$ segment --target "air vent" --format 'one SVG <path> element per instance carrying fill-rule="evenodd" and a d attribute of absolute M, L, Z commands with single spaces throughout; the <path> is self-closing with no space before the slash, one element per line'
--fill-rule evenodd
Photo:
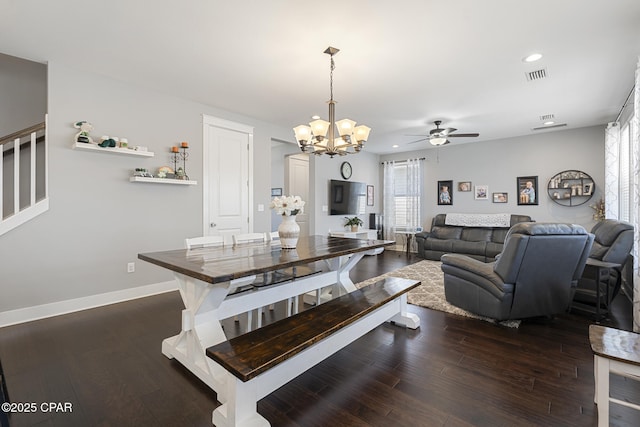
<path fill-rule="evenodd" d="M 538 118 L 540 118 L 540 121 L 546 121 L 553 120 L 555 118 L 554 114 L 545 114 L 547 115 L 542 115 Z"/>
<path fill-rule="evenodd" d="M 536 70 L 532 71 L 526 73 L 526 77 L 528 81 L 536 81 L 541 80 L 546 78 L 548 74 L 546 68 Z"/>
<path fill-rule="evenodd" d="M 562 123 L 560 124 L 551 125 L 547 126 L 543 126 L 532 128 L 533 131 L 544 130 L 561 127 L 564 127 L 568 125 L 566 123 Z"/>

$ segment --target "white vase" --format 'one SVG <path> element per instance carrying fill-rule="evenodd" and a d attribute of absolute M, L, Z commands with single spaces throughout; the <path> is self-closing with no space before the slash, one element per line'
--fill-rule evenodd
<path fill-rule="evenodd" d="M 282 221 L 278 228 L 278 232 L 280 239 L 282 249 L 295 249 L 296 247 L 300 232 L 300 228 L 296 221 L 296 215 L 286 216 L 282 215 Z"/>

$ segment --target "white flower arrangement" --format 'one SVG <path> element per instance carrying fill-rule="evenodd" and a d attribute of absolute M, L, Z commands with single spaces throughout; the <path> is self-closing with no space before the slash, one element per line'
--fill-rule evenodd
<path fill-rule="evenodd" d="M 272 200 L 270 204 L 270 208 L 275 210 L 278 215 L 289 216 L 293 216 L 304 212 L 304 207 L 305 203 L 300 196 L 283 196 L 281 197 L 276 197 Z"/>

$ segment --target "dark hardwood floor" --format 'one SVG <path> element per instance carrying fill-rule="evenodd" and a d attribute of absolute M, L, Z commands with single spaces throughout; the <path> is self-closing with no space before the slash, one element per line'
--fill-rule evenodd
<path fill-rule="evenodd" d="M 598 410 L 594 404 L 593 359 L 588 340 L 589 317 L 577 314 L 560 315 L 551 321 L 525 321 L 517 330 L 410 305 L 410 311 L 421 317 L 421 327 L 415 331 L 384 324 L 260 401 L 257 410 L 275 426 L 596 426 Z M 0 329 L 0 355 L 11 402 L 36 403 L 36 412 L 11 414 L 11 426 L 210 426 L 212 410 L 218 405 L 215 394 L 178 363 L 161 355 L 161 340 L 179 332 L 182 303 L 177 292 L 169 293 Z M 360 281 L 420 260 L 400 252 L 386 251 L 380 255 L 365 258 L 352 273 L 353 281 Z M 625 295 L 617 296 L 612 315 L 602 324 L 631 330 L 631 305 Z M 634 381 L 614 377 L 611 392 L 618 397 L 640 401 L 640 386 Z M 611 426 L 640 426 L 640 413 L 612 404 Z M 41 411 L 42 402 L 71 403 L 72 413 Z M 277 306 L 275 311 L 265 313 L 269 322 L 282 316 L 283 308 Z M 237 324 L 230 320 L 224 324 L 229 335 L 237 334 Z"/>

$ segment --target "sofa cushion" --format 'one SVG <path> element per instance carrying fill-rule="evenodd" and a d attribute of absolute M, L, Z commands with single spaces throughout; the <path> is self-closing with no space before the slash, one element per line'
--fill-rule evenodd
<path fill-rule="evenodd" d="M 451 239 L 445 240 L 429 238 L 424 241 L 424 249 L 434 251 L 444 252 L 448 253 L 453 251 L 453 242 L 458 241 L 457 239 Z"/>
<path fill-rule="evenodd" d="M 462 231 L 463 231 L 463 227 L 445 226 L 434 226 L 431 231 L 431 236 L 437 239 L 441 239 L 445 240 L 450 239 L 460 239 Z"/>
<path fill-rule="evenodd" d="M 466 254 L 480 255 L 484 256 L 486 249 L 486 242 L 482 241 L 475 241 L 457 240 L 453 240 L 453 253 Z"/>
<path fill-rule="evenodd" d="M 492 228 L 487 228 L 465 227 L 462 231 L 461 236 L 461 240 L 471 242 L 487 242 L 491 241 Z"/>
<path fill-rule="evenodd" d="M 504 243 L 508 229 L 506 228 L 494 228 L 493 231 L 491 238 L 491 242 L 500 244 L 504 244 Z"/>

